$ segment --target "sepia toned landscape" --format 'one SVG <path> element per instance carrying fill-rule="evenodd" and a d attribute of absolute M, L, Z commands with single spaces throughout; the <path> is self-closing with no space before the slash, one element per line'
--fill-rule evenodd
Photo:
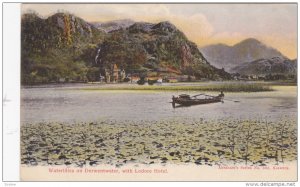
<path fill-rule="evenodd" d="M 228 10 L 230 4 L 218 6 L 207 4 L 195 4 L 196 10 L 190 4 L 150 4 L 129 6 L 125 4 L 119 6 L 106 4 L 85 5 L 86 10 L 78 11 L 79 4 L 64 4 L 59 9 L 56 4 L 23 4 L 21 23 L 21 123 L 20 131 L 21 170 L 52 167 L 81 168 L 91 168 L 108 167 L 121 169 L 130 166 L 141 169 L 153 166 L 164 169 L 175 166 L 205 168 L 242 166 L 277 167 L 295 166 L 297 159 L 297 62 L 295 38 L 297 21 L 294 4 L 252 4 L 248 6 L 237 4 L 232 4 L 233 12 L 215 16 L 229 24 L 230 20 L 224 19 L 225 15 L 231 16 L 241 9 L 257 11 L 257 17 L 275 9 L 280 12 L 291 11 L 285 16 L 289 26 L 282 22 L 285 27 L 278 28 L 271 17 L 263 17 L 258 27 L 231 31 L 244 23 L 233 23 L 232 27 L 216 24 L 204 7 L 214 10 Z M 152 15 L 127 12 L 144 8 L 157 7 L 157 12 L 169 10 L 168 14 Z M 219 35 L 218 30 L 224 29 L 228 32 L 240 32 L 237 36 Z M 253 13 L 248 13 L 249 24 L 259 22 Z M 187 26 L 183 20 L 188 19 L 196 23 L 195 29 Z M 214 35 L 207 29 L 209 20 L 215 26 Z M 282 28 L 291 34 L 289 38 L 282 34 Z M 184 10 L 196 11 L 195 15 L 188 15 Z M 268 38 L 281 35 L 281 39 Z M 114 12 L 122 12 L 121 18 Z M 263 31 L 271 33 L 266 37 Z M 203 30 L 196 31 L 201 25 Z M 92 14 L 86 14 L 87 9 Z M 98 11 L 90 7 L 97 7 Z"/>

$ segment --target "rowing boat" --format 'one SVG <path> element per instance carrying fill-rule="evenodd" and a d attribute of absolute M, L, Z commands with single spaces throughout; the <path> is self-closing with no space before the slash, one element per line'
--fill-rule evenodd
<path fill-rule="evenodd" d="M 175 104 L 184 105 L 182 106 L 187 106 L 203 104 L 215 103 L 219 102 L 223 102 L 224 94 L 221 94 L 217 96 L 212 96 L 203 94 L 199 94 L 195 96 L 192 96 L 186 94 L 182 94 L 177 97 L 172 96 L 172 104 L 174 108 L 175 106 Z M 204 98 L 197 98 L 196 96 L 200 96 L 198 95 L 202 95 L 207 96 Z"/>

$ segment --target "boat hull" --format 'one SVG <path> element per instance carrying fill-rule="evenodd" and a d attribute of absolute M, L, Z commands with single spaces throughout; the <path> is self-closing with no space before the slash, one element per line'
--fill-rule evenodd
<path fill-rule="evenodd" d="M 216 97 L 215 98 L 207 99 L 191 99 L 175 98 L 171 99 L 173 100 L 173 104 L 177 104 L 187 106 L 195 105 L 206 104 L 222 102 L 222 98 Z"/>

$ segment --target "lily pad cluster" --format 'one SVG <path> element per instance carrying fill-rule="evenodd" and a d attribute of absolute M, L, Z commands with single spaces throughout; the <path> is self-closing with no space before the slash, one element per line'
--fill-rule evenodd
<path fill-rule="evenodd" d="M 207 121 L 203 120 L 183 120 L 179 122 L 175 120 L 151 121 L 145 121 L 133 122 L 129 121 L 119 122 L 109 120 L 96 122 L 71 124 L 61 123 L 48 123 L 24 124 L 21 128 L 21 164 L 30 166 L 43 165 L 69 165 L 81 167 L 86 166 L 95 166 L 103 164 L 109 164 L 118 167 L 128 164 L 143 165 L 159 164 L 163 165 L 170 164 L 187 164 L 206 165 L 210 166 L 217 165 L 225 165 L 240 164 L 254 166 L 276 165 L 291 161 L 297 160 L 297 130 L 296 121 L 289 119 L 284 119 L 274 122 L 269 122 L 265 120 L 247 120 L 233 119 L 211 120 Z"/>

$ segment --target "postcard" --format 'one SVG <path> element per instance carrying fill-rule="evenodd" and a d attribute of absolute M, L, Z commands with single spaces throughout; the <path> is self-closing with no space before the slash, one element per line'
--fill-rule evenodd
<path fill-rule="evenodd" d="M 297 180 L 297 3 L 236 4 L 170 3 L 111 4 L 103 3 L 63 3 L 53 4 L 23 3 L 21 7 L 21 110 L 20 133 L 20 180 L 25 181 L 282 181 L 293 182 Z"/>

